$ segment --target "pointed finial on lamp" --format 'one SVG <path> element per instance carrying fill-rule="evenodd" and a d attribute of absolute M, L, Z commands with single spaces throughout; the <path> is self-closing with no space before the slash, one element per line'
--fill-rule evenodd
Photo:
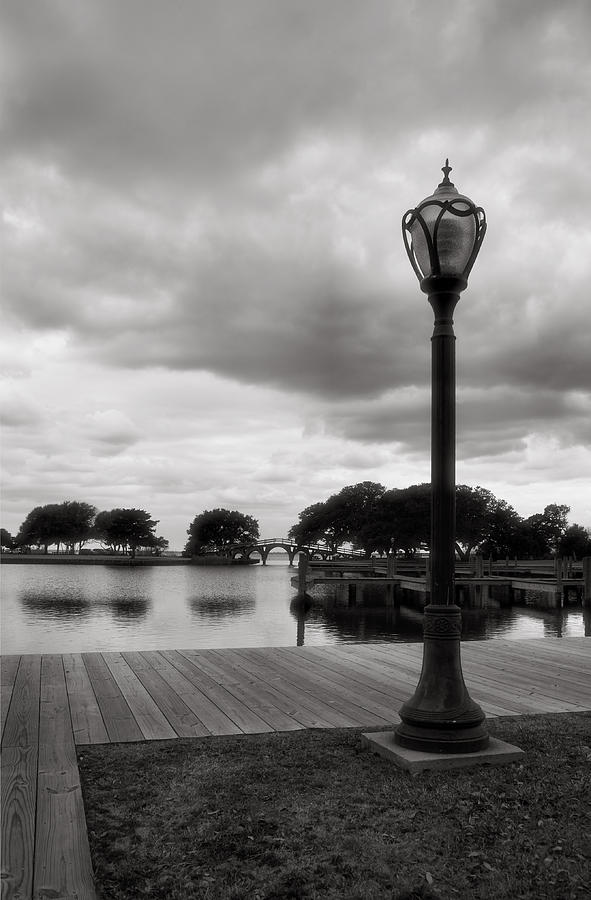
<path fill-rule="evenodd" d="M 442 167 L 442 171 L 444 174 L 444 178 L 442 182 L 441 182 L 439 186 L 453 186 L 453 183 L 449 179 L 449 172 L 453 169 L 449 165 L 449 159 L 446 159 L 445 167 Z"/>

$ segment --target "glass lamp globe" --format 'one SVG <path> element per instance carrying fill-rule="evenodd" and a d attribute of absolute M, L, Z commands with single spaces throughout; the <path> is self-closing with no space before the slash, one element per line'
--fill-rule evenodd
<path fill-rule="evenodd" d="M 458 280 L 462 285 L 461 289 L 467 285 L 467 279 L 483 240 L 486 227 L 484 209 L 475 206 L 471 199 L 459 193 L 449 178 L 450 168 L 447 160 L 443 168 L 444 178 L 432 195 L 423 200 L 414 210 L 408 210 L 403 219 L 403 235 L 408 255 L 417 276 L 422 283 L 427 280 L 426 287 L 434 287 L 432 279 L 442 278 Z"/>

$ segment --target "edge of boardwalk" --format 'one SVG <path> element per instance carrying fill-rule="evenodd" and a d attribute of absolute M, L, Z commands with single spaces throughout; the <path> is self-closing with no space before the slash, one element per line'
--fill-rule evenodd
<path fill-rule="evenodd" d="M 314 647 L 165 650 L 2 656 L 2 722 L 3 896 L 28 900 L 43 896 L 96 900 L 76 750 L 76 746 L 97 743 L 162 740 L 213 735 L 259 733 L 314 728 L 393 726 L 400 720 L 396 711 L 416 686 L 422 659 L 422 644 L 384 643 L 371 644 L 336 644 Z M 591 711 L 591 642 L 585 637 L 463 642 L 463 671 L 471 693 L 490 717 L 544 713 Z"/>

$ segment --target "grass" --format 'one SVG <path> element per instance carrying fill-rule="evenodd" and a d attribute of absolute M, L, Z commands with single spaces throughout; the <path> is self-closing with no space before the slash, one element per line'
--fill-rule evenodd
<path fill-rule="evenodd" d="M 276 900 L 294 898 L 341 900 L 468 898 L 554 898 L 559 899 L 591 897 L 591 713 L 490 720 L 491 733 L 526 750 L 525 762 L 411 776 L 361 746 L 357 730 L 335 730 L 84 747 L 79 757 L 93 862 L 100 889 L 107 900 L 197 900 Z"/>

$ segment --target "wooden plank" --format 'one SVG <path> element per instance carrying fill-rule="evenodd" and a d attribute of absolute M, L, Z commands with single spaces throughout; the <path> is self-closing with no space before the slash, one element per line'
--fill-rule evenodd
<path fill-rule="evenodd" d="M 274 705 L 270 696 L 266 693 L 265 686 L 248 677 L 247 673 L 237 674 L 236 669 L 233 665 L 230 651 L 224 650 L 218 654 L 214 651 L 188 651 L 182 652 L 195 666 L 222 686 L 240 702 L 269 726 L 272 731 L 296 730 L 302 728 L 301 723 L 296 722 Z"/>
<path fill-rule="evenodd" d="M 235 652 L 244 660 L 244 667 L 264 680 L 276 686 L 278 690 L 297 704 L 292 714 L 307 727 L 312 728 L 346 727 L 350 724 L 348 717 L 328 705 L 302 689 L 301 685 L 294 684 L 293 677 L 289 679 L 278 667 L 273 665 L 266 652 L 255 649 L 243 649 Z"/>
<path fill-rule="evenodd" d="M 273 728 L 232 693 L 208 675 L 191 659 L 185 654 L 189 651 L 167 651 L 163 653 L 179 670 L 190 681 L 229 718 L 240 728 L 243 733 L 265 733 L 272 732 Z"/>
<path fill-rule="evenodd" d="M 100 709 L 110 742 L 119 742 L 140 741 L 144 739 L 143 734 L 103 658 L 99 653 L 83 653 L 82 657 Z"/>
<path fill-rule="evenodd" d="M 404 699 L 408 699 L 412 695 L 419 680 L 422 659 L 418 657 L 417 653 L 408 656 L 408 668 L 401 671 L 401 656 L 399 649 L 401 645 L 396 644 L 395 659 L 390 660 L 393 674 L 397 677 L 402 673 L 408 686 L 408 692 Z M 468 687 L 471 694 L 482 706 L 487 714 L 495 716 L 516 715 L 517 711 L 503 702 L 499 702 L 499 696 L 491 697 L 474 696 L 473 689 L 477 689 L 477 685 L 469 682 Z M 358 651 L 361 659 L 366 651 L 369 652 L 369 647 L 365 646 Z M 422 645 L 418 646 L 422 657 Z M 406 645 L 414 648 L 418 645 Z M 383 657 L 387 664 L 387 657 Z"/>
<path fill-rule="evenodd" d="M 209 735 L 209 731 L 171 686 L 149 663 L 139 652 L 124 652 L 123 657 L 165 716 L 179 737 L 195 737 Z"/>
<path fill-rule="evenodd" d="M 102 653 L 105 661 L 141 730 L 143 737 L 148 740 L 158 740 L 175 738 L 177 735 L 164 714 L 159 708 L 149 693 L 120 653 L 116 652 Z"/>
<path fill-rule="evenodd" d="M 370 658 L 364 659 L 357 656 L 349 655 L 345 658 L 336 647 L 325 647 L 321 656 L 305 654 L 308 665 L 322 666 L 332 678 L 337 678 L 339 683 L 347 685 L 350 689 L 355 690 L 361 688 L 375 692 L 377 699 L 400 702 L 408 696 L 409 692 L 416 685 L 418 674 L 413 671 L 396 671 L 385 664 Z"/>
<path fill-rule="evenodd" d="M 20 655 L 7 655 L 0 657 L 0 713 L 1 719 L 0 730 L 0 734 L 3 733 L 15 681 L 20 661 Z"/>
<path fill-rule="evenodd" d="M 37 746 L 17 747 L 3 747 L 1 757 L 1 812 L 2 828 L 1 847 L 2 869 L 2 894 L 9 898 L 22 898 L 26 900 L 32 897 L 37 773 Z"/>
<path fill-rule="evenodd" d="M 267 708 L 264 704 L 270 704 L 282 714 L 287 717 L 286 727 L 282 727 L 279 720 L 272 723 L 277 730 L 296 730 L 303 727 L 317 727 L 318 718 L 305 707 L 301 705 L 300 698 L 297 693 L 284 690 L 284 683 L 279 683 L 272 671 L 266 666 L 260 666 L 236 650 L 223 650 L 223 656 L 227 654 L 232 664 L 233 669 L 245 683 L 249 683 L 258 694 L 263 704 L 263 708 Z"/>
<path fill-rule="evenodd" d="M 550 711 L 562 711 L 569 708 L 564 702 L 557 704 L 550 699 L 542 702 L 538 696 L 538 691 L 532 690 L 531 681 L 521 682 L 517 676 L 512 677 L 511 688 L 509 692 L 506 677 L 495 678 L 485 662 L 475 661 L 470 662 L 462 651 L 462 666 L 464 677 L 471 695 L 477 702 L 485 704 L 489 708 L 494 706 L 496 715 L 536 712 L 541 711 L 546 708 Z M 463 644 L 463 651 L 467 645 Z M 419 673 L 417 669 L 417 681 Z"/>
<path fill-rule="evenodd" d="M 514 659 L 522 658 L 534 659 L 540 663 L 548 663 L 575 672 L 585 671 L 587 674 L 591 673 L 591 651 L 588 638 L 564 638 L 554 639 L 545 638 L 532 641 L 493 642 L 496 646 L 486 653 L 487 657 L 491 653 L 504 655 Z"/>
<path fill-rule="evenodd" d="M 371 689 L 355 689 L 347 679 L 309 659 L 304 662 L 296 654 L 296 650 L 284 649 L 277 652 L 272 649 L 267 650 L 278 664 L 290 673 L 295 684 L 299 683 L 302 690 L 306 690 L 319 699 L 323 700 L 348 717 L 349 727 L 377 725 L 382 724 L 387 725 L 399 720 L 395 707 L 385 694 L 372 693 Z"/>
<path fill-rule="evenodd" d="M 538 663 L 531 653 L 524 653 L 523 648 L 513 647 L 512 655 L 498 661 L 500 641 L 485 642 L 462 642 L 462 669 L 471 694 L 476 697 L 473 692 L 479 689 L 482 699 L 486 697 L 488 704 L 492 703 L 497 705 L 496 714 L 503 715 L 501 707 L 505 706 L 506 712 L 525 711 L 538 712 L 577 711 L 588 706 L 585 688 L 580 691 L 571 683 L 558 684 L 552 668 Z M 385 647 L 376 647 L 375 654 L 384 658 L 387 651 Z M 359 645 L 358 653 L 362 655 L 370 652 L 367 645 Z M 399 644 L 395 644 L 396 650 L 397 656 Z M 517 642 L 506 642 L 513 645 Z"/>
<path fill-rule="evenodd" d="M 390 696 L 394 692 L 399 698 L 407 696 L 409 688 L 414 689 L 420 672 L 420 661 L 414 661 L 404 664 L 399 660 L 394 661 L 382 659 L 372 654 L 343 654 L 337 647 L 329 647 L 319 662 L 332 670 L 345 674 L 354 682 L 373 685 L 377 691 L 387 692 Z"/>
<path fill-rule="evenodd" d="M 31 898 L 33 886 L 35 823 L 36 806 L 41 659 L 38 655 L 22 656 L 16 675 L 10 706 L 5 724 L 2 747 L 2 777 L 1 800 L 3 825 L 1 839 L 2 861 L 2 893 L 15 898 Z"/>
<path fill-rule="evenodd" d="M 497 715 L 512 715 L 521 711 L 532 711 L 532 703 L 530 702 L 525 706 L 506 701 L 504 692 L 499 691 L 495 692 L 487 691 L 484 695 L 482 685 L 469 684 L 470 694 L 479 702 L 483 702 L 491 713 Z M 411 696 L 418 682 L 420 671 L 420 664 L 407 680 L 406 676 L 402 682 L 398 682 L 397 691 L 399 703 Z M 352 675 L 357 676 L 352 661 L 348 658 L 347 663 L 351 665 Z M 335 663 L 328 660 L 326 664 L 335 669 Z M 477 687 L 479 692 L 478 697 L 473 693 Z M 384 684 L 388 685 L 388 677 L 386 676 Z"/>
<path fill-rule="evenodd" d="M 530 708 L 534 711 L 545 712 L 580 711 L 585 707 L 572 697 L 572 692 L 566 689 L 562 691 L 557 687 L 551 687 L 543 682 L 538 682 L 535 677 L 522 676 L 510 671 L 501 677 L 484 663 L 475 663 L 464 660 L 463 668 L 466 679 L 478 686 L 479 690 L 485 690 L 500 696 L 508 696 L 512 704 L 520 704 L 521 709 Z"/>
<path fill-rule="evenodd" d="M 109 743 L 109 736 L 93 688 L 81 655 L 77 654 L 64 654 L 63 661 L 71 715 L 74 739 L 75 743 L 80 745 L 102 743 Z"/>
<path fill-rule="evenodd" d="M 483 661 L 477 655 L 463 652 L 464 666 L 468 672 L 476 665 L 484 666 L 486 676 L 489 680 L 511 685 L 514 688 L 534 689 L 538 693 L 556 700 L 563 700 L 575 704 L 588 704 L 591 700 L 591 677 L 582 674 L 576 679 L 569 673 L 551 664 L 529 659 L 514 660 L 510 657 L 503 658 L 487 656 Z"/>
<path fill-rule="evenodd" d="M 244 733 L 240 727 L 221 710 L 219 706 L 203 693 L 191 679 L 195 674 L 195 670 L 180 656 L 174 657 L 174 651 L 169 651 L 175 663 L 165 657 L 163 652 L 155 651 L 144 651 L 142 655 L 176 693 L 201 722 L 210 734 L 220 735 L 239 734 Z"/>
<path fill-rule="evenodd" d="M 538 675 L 545 680 L 561 677 L 581 686 L 589 685 L 588 678 L 591 673 L 591 652 L 588 658 L 573 660 L 571 664 L 565 655 L 544 656 L 539 653 L 535 647 L 526 646 L 508 647 L 503 645 L 480 649 L 470 643 L 462 644 L 462 654 L 467 658 L 476 659 L 484 663 L 492 669 L 509 669 L 518 675 Z"/>
<path fill-rule="evenodd" d="M 96 898 L 79 773 L 78 769 L 62 657 L 56 656 L 43 656 L 41 671 L 38 780 L 34 878 L 34 897 L 75 898 L 81 900 L 92 900 Z"/>

